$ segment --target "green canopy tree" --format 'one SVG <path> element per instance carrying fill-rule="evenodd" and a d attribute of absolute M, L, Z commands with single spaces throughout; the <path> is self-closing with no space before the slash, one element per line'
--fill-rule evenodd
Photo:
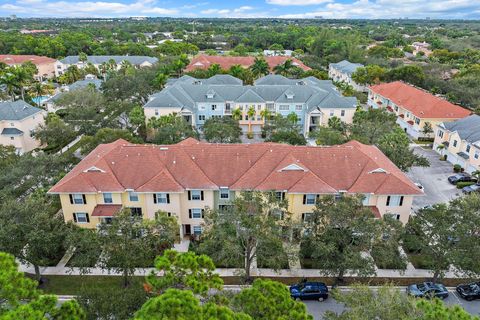
<path fill-rule="evenodd" d="M 296 301 L 291 298 L 288 287 L 281 283 L 266 279 L 256 279 L 250 288 L 243 289 L 240 293 L 234 296 L 231 303 L 233 309 L 237 311 L 242 312 L 248 315 L 253 319 L 260 320 L 276 320 L 280 319 L 305 320 L 313 320 L 312 316 L 308 314 L 305 304 Z"/>
<path fill-rule="evenodd" d="M 119 139 L 123 139 L 130 142 L 135 143 L 140 143 L 141 139 L 135 136 L 128 130 L 117 129 L 107 128 L 102 128 L 96 132 L 94 136 L 85 136 L 80 140 L 81 148 L 81 153 L 84 155 L 88 154 L 100 144 L 104 144 L 113 142 Z"/>
<path fill-rule="evenodd" d="M 286 201 L 277 199 L 274 193 L 263 193 L 254 191 L 252 192 L 244 192 L 233 200 L 230 206 L 226 209 L 208 210 L 205 216 L 205 232 L 202 236 L 199 251 L 211 257 L 216 263 L 224 266 L 237 265 L 243 265 L 245 278 L 249 281 L 253 261 L 259 256 L 264 263 L 275 269 L 284 267 L 290 253 L 283 250 L 284 243 L 283 236 L 288 235 L 288 231 L 291 227 L 290 215 L 287 210 Z"/>
<path fill-rule="evenodd" d="M 174 250 L 166 250 L 162 256 L 158 256 L 155 260 L 155 268 L 163 274 L 159 277 L 155 271 L 149 274 L 146 279 L 149 286 L 149 291 L 158 295 L 164 293 L 168 288 L 172 288 L 184 290 L 190 290 L 194 293 L 206 296 L 209 289 L 222 289 L 223 281 L 218 274 L 215 273 L 215 266 L 211 258 L 205 255 L 197 255 L 192 252 L 179 253 Z"/>
<path fill-rule="evenodd" d="M 52 295 L 42 295 L 42 292 L 36 289 L 37 285 L 35 281 L 25 277 L 24 274 L 18 271 L 18 266 L 13 255 L 0 252 L 0 319 L 47 319 L 60 320 L 64 319 L 79 320 L 85 319 L 85 314 L 76 301 L 72 300 L 65 302 L 58 308 L 58 302 L 56 297 Z"/>
<path fill-rule="evenodd" d="M 337 199 L 332 196 L 323 196 L 318 199 L 310 218 L 305 223 L 305 228 L 309 231 L 304 233 L 302 241 L 302 252 L 308 252 L 311 258 L 317 261 L 321 267 L 326 273 L 336 277 L 336 282 L 342 282 L 345 272 L 350 271 L 362 276 L 372 275 L 375 271 L 374 261 L 369 257 L 361 255 L 363 251 L 370 251 L 373 239 L 380 235 L 381 229 L 380 222 L 374 219 L 373 212 L 362 204 L 362 196 L 343 196 Z"/>
<path fill-rule="evenodd" d="M 39 126 L 35 132 L 36 139 L 40 140 L 41 144 L 49 147 L 50 148 L 58 147 L 62 147 L 72 141 L 76 137 L 76 133 L 74 129 L 70 126 L 65 123 L 59 116 L 55 114 L 49 113 L 44 124 L 39 125 Z"/>
<path fill-rule="evenodd" d="M 262 128 L 262 137 L 265 137 L 265 141 L 271 142 L 275 142 L 286 143 L 294 145 L 306 145 L 306 140 L 304 136 L 300 133 L 300 128 L 296 120 L 295 123 L 292 115 L 289 120 L 288 118 L 276 113 Z"/>
<path fill-rule="evenodd" d="M 309 133 L 309 137 L 317 139 L 316 140 L 316 144 L 319 145 L 336 145 L 345 143 L 347 139 L 346 138 L 342 133 L 336 130 L 329 127 L 325 127 L 321 126 L 322 127 L 318 127 L 315 131 Z"/>
<path fill-rule="evenodd" d="M 352 79 L 357 83 L 363 85 L 368 85 L 377 84 L 384 80 L 386 75 L 386 69 L 377 65 L 370 65 L 358 68 L 352 75 Z"/>
<path fill-rule="evenodd" d="M 239 143 L 241 142 L 240 138 L 242 131 L 237 120 L 233 119 L 233 117 L 222 117 L 220 118 L 210 118 L 205 121 L 203 128 L 203 133 L 205 138 L 208 142 L 219 143 Z"/>
<path fill-rule="evenodd" d="M 152 128 L 154 132 L 154 136 L 151 142 L 158 144 L 174 144 L 179 142 L 189 137 L 198 138 L 198 133 L 183 117 L 176 114 L 171 114 L 162 116 L 158 118 L 153 117 L 149 119 L 148 127 Z"/>
<path fill-rule="evenodd" d="M 390 113 L 383 109 L 368 109 L 367 111 L 363 110 L 359 110 L 355 112 L 350 130 L 350 135 L 351 139 L 354 139 L 366 144 L 377 144 L 380 139 L 386 134 L 392 131 L 393 128 L 397 127 L 396 122 L 396 117 L 394 114 Z"/>

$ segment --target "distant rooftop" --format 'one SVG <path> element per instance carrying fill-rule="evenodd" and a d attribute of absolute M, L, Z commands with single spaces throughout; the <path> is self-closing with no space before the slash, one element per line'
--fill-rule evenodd
<path fill-rule="evenodd" d="M 87 62 L 94 64 L 100 64 L 109 62 L 110 60 L 114 60 L 118 65 L 123 61 L 127 61 L 134 65 L 140 65 L 146 62 L 153 64 L 159 61 L 156 57 L 143 56 L 87 56 Z M 65 64 L 75 64 L 80 61 L 79 56 L 68 56 L 59 61 Z"/>
<path fill-rule="evenodd" d="M 28 117 L 33 115 L 42 111 L 42 109 L 32 106 L 22 100 L 18 100 L 13 102 L 0 102 L 0 121 L 5 120 L 10 121 L 21 120 Z"/>

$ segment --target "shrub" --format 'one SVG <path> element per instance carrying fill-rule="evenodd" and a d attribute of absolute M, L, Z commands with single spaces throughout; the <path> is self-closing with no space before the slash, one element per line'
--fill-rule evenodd
<path fill-rule="evenodd" d="M 248 140 L 249 139 L 253 139 L 253 132 L 248 132 L 247 135 Z"/>
<path fill-rule="evenodd" d="M 458 189 L 462 189 L 464 187 L 469 186 L 475 184 L 475 182 L 458 182 L 456 185 L 456 186 Z"/>
<path fill-rule="evenodd" d="M 456 163 L 453 167 L 454 172 L 456 172 L 456 173 L 460 172 L 462 168 L 461 165 L 457 164 Z"/>

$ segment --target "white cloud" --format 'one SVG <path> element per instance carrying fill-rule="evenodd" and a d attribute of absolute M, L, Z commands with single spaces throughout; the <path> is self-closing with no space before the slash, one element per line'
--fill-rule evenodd
<path fill-rule="evenodd" d="M 333 2 L 327 3 L 315 10 L 309 12 L 279 15 L 282 18 L 313 18 L 319 16 L 332 19 L 356 18 L 377 19 L 402 18 L 423 18 L 427 17 L 436 18 L 466 18 L 470 17 L 474 18 L 473 12 L 480 9 L 480 1 L 462 0 L 376 0 L 372 1 L 366 0 L 359 0 L 351 3 L 345 3 Z"/>
<path fill-rule="evenodd" d="M 298 6 L 317 5 L 331 2 L 334 0 L 265 0 L 268 4 L 284 6 Z"/>
<path fill-rule="evenodd" d="M 207 9 L 200 11 L 200 14 L 209 17 L 237 18 L 254 18 L 267 17 L 268 15 L 261 11 L 257 11 L 251 12 L 256 8 L 249 6 L 242 6 L 237 8 L 231 9 Z"/>

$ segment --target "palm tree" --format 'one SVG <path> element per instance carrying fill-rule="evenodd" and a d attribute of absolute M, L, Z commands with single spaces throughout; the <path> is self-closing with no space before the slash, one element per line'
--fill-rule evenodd
<path fill-rule="evenodd" d="M 443 156 L 443 151 L 446 147 L 445 144 L 442 143 L 440 144 L 436 147 L 436 150 L 440 152 L 441 157 L 441 161 Z"/>
<path fill-rule="evenodd" d="M 222 70 L 220 65 L 218 64 L 211 64 L 207 71 L 208 77 L 211 77 L 220 73 L 221 73 Z"/>
<path fill-rule="evenodd" d="M 288 59 L 282 64 L 275 66 L 273 70 L 277 74 L 284 75 L 282 76 L 288 77 L 292 68 L 295 68 L 291 59 Z"/>
<path fill-rule="evenodd" d="M 253 64 L 252 64 L 250 68 L 254 76 L 257 78 L 263 75 L 267 75 L 269 72 L 269 66 L 265 59 L 256 57 Z"/>
<path fill-rule="evenodd" d="M 36 99 L 37 97 L 37 105 L 40 106 L 40 101 L 39 97 L 40 97 L 47 93 L 45 86 L 41 83 L 39 82 L 35 82 L 32 88 L 33 94 L 34 92 Z"/>
<path fill-rule="evenodd" d="M 229 70 L 229 74 L 232 75 L 232 76 L 240 79 L 241 78 L 244 71 L 243 67 L 239 65 L 233 65 Z"/>
<path fill-rule="evenodd" d="M 32 76 L 25 68 L 21 67 L 15 67 L 13 68 L 13 72 L 15 79 L 16 83 L 16 87 L 18 88 L 21 94 L 22 100 L 25 100 L 25 87 L 33 80 Z"/>
<path fill-rule="evenodd" d="M 260 112 L 260 116 L 261 116 L 264 122 L 264 125 L 265 123 L 271 116 L 271 112 L 267 109 L 262 109 Z"/>
<path fill-rule="evenodd" d="M 293 124 L 297 124 L 299 120 L 299 119 L 298 115 L 294 112 L 292 112 L 287 115 L 287 120 L 291 122 Z"/>
<path fill-rule="evenodd" d="M 341 119 L 335 116 L 334 116 L 328 119 L 328 125 L 329 127 L 338 131 L 343 132 L 345 127 L 343 121 L 342 123 Z"/>
<path fill-rule="evenodd" d="M 167 81 L 168 77 L 166 74 L 162 73 L 158 73 L 154 79 L 154 86 L 160 90 L 164 88 Z"/>
<path fill-rule="evenodd" d="M 16 78 L 14 74 L 10 72 L 10 68 L 1 75 L 0 80 L 0 84 L 4 85 L 6 88 L 7 94 L 10 95 L 11 99 L 15 101 L 15 98 Z"/>
<path fill-rule="evenodd" d="M 86 53 L 82 52 L 80 52 L 79 55 L 79 61 L 83 62 L 84 64 L 88 59 L 88 57 Z"/>
<path fill-rule="evenodd" d="M 232 111 L 232 118 L 237 121 L 241 119 L 242 115 L 242 111 L 238 108 L 237 108 Z"/>
<path fill-rule="evenodd" d="M 255 108 L 252 106 L 251 105 L 247 112 L 249 122 L 248 125 L 248 132 L 250 133 L 252 132 L 252 128 L 251 121 L 252 123 L 252 118 L 254 118 L 256 113 Z"/>

